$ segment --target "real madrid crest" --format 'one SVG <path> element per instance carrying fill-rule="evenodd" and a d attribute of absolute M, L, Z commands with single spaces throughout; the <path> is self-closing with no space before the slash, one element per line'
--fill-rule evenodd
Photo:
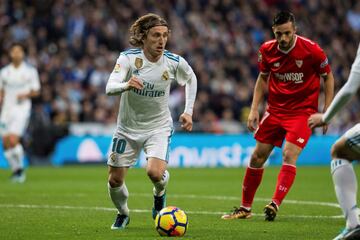
<path fill-rule="evenodd" d="M 113 152 L 110 154 L 110 158 L 111 162 L 115 163 L 117 158 L 116 154 L 117 153 Z"/>
<path fill-rule="evenodd" d="M 166 81 L 167 80 L 169 79 L 169 75 L 167 71 L 165 70 L 163 74 L 162 75 L 162 80 Z"/>
<path fill-rule="evenodd" d="M 136 58 L 135 61 L 135 66 L 138 70 L 139 69 L 143 66 L 143 59 L 139 58 Z"/>

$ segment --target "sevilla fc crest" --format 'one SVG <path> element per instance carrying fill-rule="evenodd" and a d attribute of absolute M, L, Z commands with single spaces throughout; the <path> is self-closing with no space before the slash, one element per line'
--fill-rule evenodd
<path fill-rule="evenodd" d="M 135 66 L 138 70 L 139 69 L 142 67 L 143 63 L 143 59 L 140 58 L 136 58 L 135 61 Z"/>
<path fill-rule="evenodd" d="M 303 60 L 295 60 L 295 62 L 299 69 L 300 67 L 301 69 L 301 67 L 303 64 Z"/>

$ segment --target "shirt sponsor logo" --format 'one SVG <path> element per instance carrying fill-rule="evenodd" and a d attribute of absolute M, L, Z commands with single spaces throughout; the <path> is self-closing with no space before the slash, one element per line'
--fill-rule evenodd
<path fill-rule="evenodd" d="M 275 73 L 275 77 L 279 80 L 285 82 L 291 81 L 297 84 L 299 83 L 303 83 L 303 81 L 304 73 L 300 72 L 298 73 L 287 73 L 281 74 L 279 73 Z"/>
<path fill-rule="evenodd" d="M 138 89 L 133 88 L 130 90 L 137 94 L 142 96 L 149 97 L 161 97 L 165 96 L 165 91 L 163 90 L 155 90 L 155 84 L 144 81 L 143 80 L 144 88 L 140 90 Z"/>
<path fill-rule="evenodd" d="M 327 58 L 320 64 L 320 68 L 325 68 L 328 64 L 328 58 Z"/>
<path fill-rule="evenodd" d="M 303 64 L 303 60 L 295 60 L 295 62 L 298 68 L 302 68 L 301 67 Z"/>

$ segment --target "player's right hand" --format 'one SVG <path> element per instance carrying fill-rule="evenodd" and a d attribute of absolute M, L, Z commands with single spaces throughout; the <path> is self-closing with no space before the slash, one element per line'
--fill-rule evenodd
<path fill-rule="evenodd" d="M 128 83 L 128 87 L 130 88 L 134 88 L 140 90 L 144 88 L 144 86 L 142 80 L 141 80 L 138 78 L 134 76 L 133 76 L 129 79 Z"/>
<path fill-rule="evenodd" d="M 249 114 L 247 123 L 247 127 L 249 131 L 253 132 L 258 128 L 259 122 L 259 112 L 255 110 L 251 110 Z"/>
<path fill-rule="evenodd" d="M 313 114 L 309 117 L 308 122 L 308 126 L 312 129 L 317 128 L 315 127 L 326 126 L 326 122 L 325 124 L 322 119 L 323 114 L 321 113 L 315 113 L 317 114 Z M 326 128 L 327 130 L 327 127 Z"/>

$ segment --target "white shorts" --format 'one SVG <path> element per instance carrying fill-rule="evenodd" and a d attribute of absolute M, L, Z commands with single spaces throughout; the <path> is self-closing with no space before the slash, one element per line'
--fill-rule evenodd
<path fill-rule="evenodd" d="M 132 134 L 123 132 L 118 130 L 114 135 L 112 141 L 111 152 L 109 155 L 107 165 L 114 167 L 129 167 L 133 166 L 136 162 L 142 149 L 144 150 L 147 159 L 151 157 L 155 157 L 168 162 L 169 158 L 170 143 L 173 130 L 169 129 L 157 133 L 147 134 Z"/>
<path fill-rule="evenodd" d="M 347 140 L 346 142 L 349 147 L 356 152 L 360 154 L 360 122 L 353 127 L 347 131 L 345 132 L 344 136 Z"/>
<path fill-rule="evenodd" d="M 14 134 L 18 136 L 22 136 L 24 133 L 28 125 L 30 116 L 30 112 L 28 111 L 23 111 L 23 109 L 19 109 L 13 108 L 15 109 L 7 110 L 2 110 L 0 118 L 0 133 L 1 135 Z"/>

